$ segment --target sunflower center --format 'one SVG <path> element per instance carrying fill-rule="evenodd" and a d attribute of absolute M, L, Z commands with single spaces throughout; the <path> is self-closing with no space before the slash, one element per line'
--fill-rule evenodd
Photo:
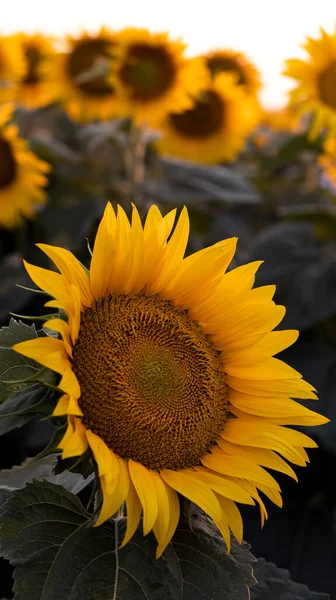
<path fill-rule="evenodd" d="M 23 80 L 23 84 L 30 84 L 34 85 L 40 81 L 39 71 L 39 67 L 42 57 L 40 50 L 35 46 L 31 45 L 25 47 L 25 55 L 27 62 L 27 72 Z"/>
<path fill-rule="evenodd" d="M 4 139 L 0 139 L 0 189 L 5 188 L 9 185 L 15 180 L 16 174 L 16 163 L 10 144 Z"/>
<path fill-rule="evenodd" d="M 122 81 L 131 91 L 132 97 L 137 100 L 144 101 L 149 101 L 161 96 L 171 87 L 174 82 L 176 74 L 176 68 L 172 58 L 164 46 L 150 46 L 146 44 L 136 43 L 129 47 L 124 63 L 119 74 Z"/>
<path fill-rule="evenodd" d="M 68 56 L 67 69 L 70 78 L 77 88 L 78 88 L 85 94 L 93 96 L 102 97 L 113 94 L 114 90 L 107 80 L 107 76 L 105 72 L 107 61 L 111 60 L 111 42 L 103 38 L 99 39 L 89 39 L 79 41 Z"/>
<path fill-rule="evenodd" d="M 205 138 L 220 131 L 223 125 L 225 117 L 225 107 L 222 100 L 216 92 L 212 90 L 208 90 L 197 100 L 192 108 L 182 113 L 178 114 L 172 113 L 169 117 L 172 125 L 175 129 L 186 137 L 195 138 Z"/>
<path fill-rule="evenodd" d="M 233 59 L 228 57 L 220 56 L 212 56 L 207 59 L 207 65 L 210 70 L 212 75 L 214 76 L 219 73 L 224 72 L 233 72 L 237 77 L 237 82 L 239 85 L 243 85 L 247 84 L 247 80 L 246 75 L 244 71 L 239 63 Z"/>
<path fill-rule="evenodd" d="M 336 62 L 332 62 L 325 70 L 321 72 L 319 76 L 318 83 L 320 94 L 322 101 L 333 108 L 336 108 Z"/>
<path fill-rule="evenodd" d="M 214 446 L 225 424 L 227 413 L 227 392 L 219 354 L 198 325 L 190 320 L 186 312 L 179 311 L 169 303 L 156 296 L 134 296 L 120 295 L 107 297 L 96 302 L 82 313 L 79 335 L 73 352 L 73 369 L 79 381 L 81 392 L 79 402 L 85 426 L 103 439 L 106 444 L 122 458 L 135 460 L 150 469 L 180 469 L 200 464 L 200 458 Z"/>

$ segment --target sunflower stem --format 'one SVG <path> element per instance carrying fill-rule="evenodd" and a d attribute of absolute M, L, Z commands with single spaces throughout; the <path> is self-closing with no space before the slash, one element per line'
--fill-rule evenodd
<path fill-rule="evenodd" d="M 145 128 L 135 125 L 132 120 L 130 128 L 129 142 L 126 154 L 126 167 L 129 186 L 129 191 L 130 201 L 136 204 L 140 204 L 142 200 L 143 188 L 142 190 L 145 177 L 145 162 L 146 140 Z"/>

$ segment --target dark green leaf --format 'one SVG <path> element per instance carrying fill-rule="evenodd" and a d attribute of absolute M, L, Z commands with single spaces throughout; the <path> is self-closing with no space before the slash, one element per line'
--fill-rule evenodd
<path fill-rule="evenodd" d="M 22 426 L 39 414 L 49 416 L 55 406 L 55 394 L 42 384 L 34 384 L 23 390 L 13 393 L 0 407 L 0 436 L 17 427 Z"/>
<path fill-rule="evenodd" d="M 26 380 L 35 377 L 42 371 L 43 367 L 31 359 L 25 357 L 17 353 L 11 349 L 13 345 L 22 341 L 38 338 L 35 325 L 26 325 L 21 321 L 17 321 L 12 318 L 8 327 L 2 327 L 0 331 L 0 402 L 3 402 L 14 392 L 25 389 L 29 384 Z"/>
<path fill-rule="evenodd" d="M 250 564 L 253 559 L 245 545 L 233 544 L 232 555 L 227 554 L 223 540 L 202 515 L 192 520 L 192 532 L 186 522 L 181 522 L 172 542 L 160 560 L 155 559 L 156 543 L 152 534 L 145 537 L 139 530 L 125 548 L 117 550 L 125 531 L 125 518 L 117 519 L 97 528 L 91 527 L 89 514 L 84 511 L 77 497 L 61 487 L 47 482 L 34 481 L 22 489 L 14 492 L 3 506 L 0 513 L 1 554 L 15 566 L 15 600 L 98 600 L 210 600 L 249 600 L 248 587 L 255 582 Z"/>
<path fill-rule="evenodd" d="M 17 489 L 23 488 L 26 484 L 36 480 L 45 480 L 61 486 L 76 495 L 90 483 L 95 478 L 93 474 L 85 480 L 81 474 L 64 471 L 59 474 L 55 474 L 55 469 L 57 462 L 57 456 L 54 454 L 35 460 L 27 458 L 23 464 L 19 466 L 15 466 L 10 469 L 4 469 L 0 471 L 0 491 L 1 495 L 6 492 L 7 498 L 11 492 Z"/>
<path fill-rule="evenodd" d="M 331 242 L 318 240 L 315 235 L 315 229 L 313 225 L 307 223 L 285 222 L 269 227 L 257 240 L 250 255 L 251 260 L 265 260 L 258 273 L 257 280 L 257 285 L 277 284 L 276 301 L 286 306 L 287 312 L 282 327 L 306 329 L 336 313 L 336 259 L 335 244 Z"/>
<path fill-rule="evenodd" d="M 329 600 L 329 595 L 317 592 L 311 592 L 306 585 L 291 581 L 289 572 L 285 569 L 278 568 L 275 564 L 266 561 L 262 558 L 259 558 L 257 563 L 254 567 L 254 573 L 258 581 L 257 585 L 251 587 L 251 600 Z"/>

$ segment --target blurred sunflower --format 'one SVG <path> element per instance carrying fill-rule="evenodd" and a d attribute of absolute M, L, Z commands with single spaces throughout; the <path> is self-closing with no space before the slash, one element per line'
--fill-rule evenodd
<path fill-rule="evenodd" d="M 186 58 L 184 53 L 185 45 L 180 41 L 171 41 L 166 33 L 151 33 L 145 29 L 130 28 L 121 32 L 118 39 L 120 46 L 120 53 L 113 66 L 112 79 L 119 95 L 125 116 L 131 116 L 137 125 L 145 123 L 156 126 L 163 117 L 170 111 L 180 112 L 192 106 L 192 97 L 198 94 L 207 80 L 207 73 L 203 59 L 198 58 L 192 59 Z"/>
<path fill-rule="evenodd" d="M 9 37 L 0 37 L 0 103 L 11 101 L 15 98 L 19 80 L 24 76 L 25 70 L 25 63 L 22 49 L 15 36 L 11 36 Z"/>
<path fill-rule="evenodd" d="M 257 93 L 261 86 L 260 74 L 256 68 L 248 59 L 244 54 L 230 49 L 217 49 L 219 50 L 214 50 L 204 55 L 207 65 L 213 77 L 222 72 L 229 72 L 234 74 L 236 78 L 236 83 L 244 88 L 246 92 L 253 94 Z"/>
<path fill-rule="evenodd" d="M 44 71 L 46 60 L 50 60 L 56 53 L 52 40 L 48 37 L 38 33 L 30 35 L 19 33 L 16 38 L 22 49 L 24 55 L 26 67 L 24 76 L 21 78 L 17 93 L 17 98 L 20 103 L 31 108 L 35 108 L 46 105 L 51 99 L 49 84 L 46 80 L 46 75 Z"/>
<path fill-rule="evenodd" d="M 184 258 L 189 232 L 188 212 L 183 209 L 173 232 L 176 210 L 163 217 L 155 205 L 149 209 L 144 228 L 134 205 L 131 224 L 122 208 L 118 207 L 117 216 L 109 203 L 97 232 L 89 272 L 65 249 L 43 244 L 38 245 L 56 265 L 60 273 L 24 263 L 34 283 L 55 299 L 47 302 L 46 306 L 62 308 L 68 316 L 68 322 L 58 318 L 46 322 L 45 327 L 59 333 L 60 338 L 46 337 L 15 344 L 14 350 L 37 361 L 60 374 L 59 389 L 62 393 L 53 416 L 67 415 L 67 430 L 60 444 L 63 458 L 78 456 L 90 449 L 96 462 L 103 496 L 97 526 L 116 513 L 125 500 L 127 508 L 127 528 L 123 545 L 133 536 L 143 511 L 143 529 L 145 536 L 152 529 L 158 541 L 157 557 L 161 555 L 174 533 L 179 517 L 178 492 L 195 503 L 213 519 L 230 546 L 230 528 L 238 540 L 242 540 L 242 521 L 236 502 L 250 504 L 259 503 L 263 522 L 267 515 L 259 490 L 281 507 L 280 486 L 263 467 L 274 469 L 296 478 L 294 471 L 279 455 L 302 467 L 309 460 L 304 447 L 316 447 L 315 442 L 301 432 L 282 426 L 287 424 L 316 425 L 328 422 L 324 417 L 293 401 L 291 397 L 316 399 L 315 393 L 298 372 L 272 356 L 296 342 L 298 331 L 272 331 L 284 317 L 285 309 L 272 301 L 275 285 L 251 289 L 260 261 L 242 266 L 224 274 L 235 253 L 236 238 L 229 239 Z"/>
<path fill-rule="evenodd" d="M 178 114 L 174 112 L 167 114 L 160 127 L 164 135 L 157 141 L 157 147 L 160 152 L 203 163 L 213 164 L 222 161 L 233 161 L 242 149 L 246 140 L 258 121 L 259 117 L 259 107 L 254 98 L 245 94 L 241 87 L 237 86 L 232 74 L 221 73 L 212 80 L 195 101 L 193 106 L 182 113 Z"/>
<path fill-rule="evenodd" d="M 318 162 L 323 172 L 332 184 L 334 188 L 336 184 L 336 138 L 332 138 L 327 140 L 324 145 L 324 152 L 318 156 Z"/>
<path fill-rule="evenodd" d="M 0 225 L 7 228 L 11 228 L 20 224 L 23 217 L 33 217 L 36 207 L 44 203 L 46 198 L 43 188 L 48 182 L 46 174 L 50 169 L 49 164 L 41 160 L 28 149 L 27 142 L 19 137 L 17 126 L 8 123 L 12 116 L 12 107 L 7 104 L 0 108 Z"/>
<path fill-rule="evenodd" d="M 291 102 L 297 109 L 300 115 L 310 113 L 313 117 L 311 129 L 311 137 L 314 138 L 324 130 L 330 138 L 336 134 L 336 33 L 328 34 L 321 27 L 321 35 L 319 39 L 308 38 L 303 46 L 309 55 L 308 60 L 292 59 L 287 60 L 284 74 L 297 80 L 299 85 L 290 93 Z"/>
<path fill-rule="evenodd" d="M 53 97 L 62 103 L 72 118 L 84 122 L 89 122 L 96 119 L 107 120 L 119 114 L 117 108 L 118 104 L 115 91 L 108 78 L 115 49 L 117 36 L 103 27 L 98 33 L 94 34 L 83 32 L 80 37 L 67 39 L 67 50 L 53 57 L 48 66 L 48 77 L 50 89 Z"/>

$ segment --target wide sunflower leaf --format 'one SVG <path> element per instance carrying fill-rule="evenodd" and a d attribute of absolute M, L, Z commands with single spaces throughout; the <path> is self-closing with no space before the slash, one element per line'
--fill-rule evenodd
<path fill-rule="evenodd" d="M 20 391 L 12 393 L 8 399 L 0 405 L 0 436 L 18 427 L 21 427 L 40 414 L 47 416 L 50 415 L 55 405 L 55 393 L 42 384 L 36 383 Z"/>
<path fill-rule="evenodd" d="M 36 377 L 44 368 L 33 360 L 25 357 L 12 350 L 13 345 L 20 342 L 37 338 L 38 335 L 34 324 L 30 326 L 23 323 L 12 318 L 8 326 L 0 328 L 0 403 L 5 401 L 14 392 L 24 389 L 31 384 L 28 380 Z"/>
<path fill-rule="evenodd" d="M 214 532 L 204 517 L 193 518 L 192 529 L 184 522 L 180 523 L 172 542 L 160 560 L 155 559 L 155 541 L 152 534 L 144 537 L 139 530 L 125 548 L 117 550 L 125 531 L 125 519 L 116 519 L 97 528 L 90 526 L 90 516 L 82 507 L 78 498 L 60 486 L 47 482 L 34 481 L 24 488 L 14 492 L 3 506 L 0 513 L 0 551 L 15 567 L 15 600 L 83 600 L 110 600 L 114 598 L 120 600 L 212 600 L 249 600 L 249 586 L 255 583 L 250 563 L 254 560 L 247 549 L 247 545 L 234 543 L 231 555 L 226 552 L 225 545 L 219 535 Z"/>
<path fill-rule="evenodd" d="M 81 474 L 67 471 L 57 474 L 55 472 L 55 468 L 57 464 L 57 456 L 53 454 L 35 460 L 28 457 L 20 466 L 15 466 L 10 469 L 4 469 L 0 471 L 0 498 L 2 502 L 7 499 L 11 492 L 18 489 L 24 488 L 26 484 L 35 480 L 45 480 L 61 486 L 76 495 L 84 489 L 94 479 L 94 473 L 85 479 Z"/>
<path fill-rule="evenodd" d="M 329 595 L 322 593 L 310 591 L 306 585 L 294 582 L 290 578 L 290 573 L 285 569 L 278 568 L 274 563 L 268 562 L 263 558 L 259 558 L 257 563 L 254 567 L 254 573 L 258 581 L 257 585 L 253 586 L 251 590 L 251 600 L 329 600 Z"/>
<path fill-rule="evenodd" d="M 262 260 L 266 259 L 257 274 L 257 285 L 277 284 L 276 297 L 277 302 L 286 306 L 287 312 L 281 327 L 307 329 L 336 313 L 336 274 L 335 243 L 329 240 L 324 241 L 317 238 L 314 225 L 310 223 L 288 222 L 283 222 L 270 227 L 257 238 L 250 255 L 250 260 Z"/>

